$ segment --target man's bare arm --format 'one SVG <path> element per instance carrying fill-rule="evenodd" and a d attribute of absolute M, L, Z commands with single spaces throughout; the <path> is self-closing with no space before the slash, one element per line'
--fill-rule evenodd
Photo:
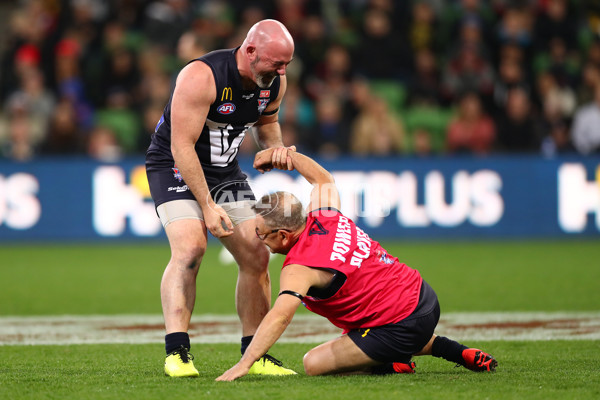
<path fill-rule="evenodd" d="M 281 128 L 278 121 L 278 111 L 274 115 L 265 115 L 261 116 L 256 124 L 257 132 L 257 138 L 259 146 L 263 149 L 280 147 L 284 146 L 282 139 Z M 283 74 L 280 78 L 280 89 L 277 98 L 266 108 L 265 112 L 278 110 L 280 106 L 287 87 L 286 77 Z"/>
<path fill-rule="evenodd" d="M 239 362 L 215 380 L 219 381 L 232 381 L 247 374 L 253 363 L 265 354 L 281 336 L 291 321 L 301 301 L 297 297 L 285 294 L 278 297 L 273 307 L 262 321 L 245 353 Z M 280 289 L 293 291 L 303 296 L 307 294 L 309 287 L 317 285 L 322 286 L 324 278 L 319 270 L 299 265 L 292 264 L 285 267 L 282 272 L 280 280 Z"/>
<path fill-rule="evenodd" d="M 173 96 L 171 107 L 171 148 L 174 160 L 186 183 L 196 198 L 203 212 L 207 228 L 214 236 L 219 237 L 227 236 L 233 233 L 233 225 L 223 210 L 215 204 L 210 194 L 203 170 L 195 150 L 195 145 L 198 140 L 207 117 L 210 107 L 216 96 L 215 82 L 210 69 L 204 62 L 194 62 L 187 65 L 179 74 Z M 221 220 L 231 229 L 227 232 L 222 226 Z"/>
<path fill-rule="evenodd" d="M 258 153 L 255 158 L 254 167 L 261 172 L 267 171 L 271 169 L 276 165 L 274 160 L 279 160 L 280 164 L 283 157 L 287 157 L 287 166 L 297 170 L 308 182 L 314 186 L 311 195 L 311 200 L 307 208 L 310 211 L 320 208 L 329 207 L 334 208 L 339 210 L 341 205 L 339 195 L 333 176 L 317 162 L 311 158 L 295 151 L 287 150 L 284 156 L 282 149 L 278 148 L 264 150 Z"/>

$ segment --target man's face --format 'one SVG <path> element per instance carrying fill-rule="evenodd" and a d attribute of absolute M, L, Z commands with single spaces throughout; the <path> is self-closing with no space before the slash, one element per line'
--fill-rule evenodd
<path fill-rule="evenodd" d="M 287 254 L 287 250 L 284 248 L 282 238 L 280 231 L 285 231 L 285 229 L 274 229 L 266 226 L 263 218 L 259 214 L 255 219 L 255 233 L 258 238 L 268 247 L 271 253 L 278 254 Z"/>
<path fill-rule="evenodd" d="M 269 88 L 272 84 L 275 79 L 279 74 L 272 65 L 269 69 L 269 63 L 264 61 L 257 56 L 250 64 L 250 67 L 254 80 L 259 88 L 264 89 Z"/>
<path fill-rule="evenodd" d="M 255 82 L 261 89 L 269 88 L 278 75 L 285 75 L 286 69 L 290 62 L 291 62 L 293 53 L 289 53 L 289 49 L 280 46 L 276 44 L 273 44 L 262 51 L 255 49 L 255 57 L 250 63 L 250 68 Z"/>

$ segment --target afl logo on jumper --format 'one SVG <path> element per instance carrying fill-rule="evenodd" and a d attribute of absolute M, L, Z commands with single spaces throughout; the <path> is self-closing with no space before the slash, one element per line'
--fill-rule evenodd
<path fill-rule="evenodd" d="M 226 103 L 221 105 L 217 108 L 217 112 L 221 114 L 227 115 L 232 113 L 236 110 L 236 106 L 232 103 Z"/>

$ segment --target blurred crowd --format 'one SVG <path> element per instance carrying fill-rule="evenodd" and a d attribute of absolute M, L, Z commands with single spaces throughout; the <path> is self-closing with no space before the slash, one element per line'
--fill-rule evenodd
<path fill-rule="evenodd" d="M 189 61 L 215 49 L 240 46 L 249 28 L 259 20 L 272 17 L 286 24 L 296 43 L 295 57 L 288 70 L 288 89 L 279 114 L 285 144 L 295 144 L 305 152 L 330 157 L 348 154 L 360 156 L 425 156 L 439 154 L 464 154 L 529 153 L 550 156 L 566 153 L 600 153 L 600 0 L 255 0 L 21 0 L 0 6 L 0 159 L 28 160 L 47 155 L 86 155 L 106 162 L 144 153 L 169 96 L 177 73 Z M 241 150 L 249 155 L 257 149 L 253 137 L 247 137 Z"/>

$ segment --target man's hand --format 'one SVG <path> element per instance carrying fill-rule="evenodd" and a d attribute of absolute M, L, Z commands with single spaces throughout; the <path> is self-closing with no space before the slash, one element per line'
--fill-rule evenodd
<path fill-rule="evenodd" d="M 248 374 L 249 368 L 248 368 L 241 366 L 239 362 L 238 363 L 224 373 L 215 380 L 218 381 L 232 381 L 236 379 L 244 376 Z"/>
<path fill-rule="evenodd" d="M 271 148 L 258 152 L 255 157 L 253 167 L 262 173 L 272 170 L 273 168 L 283 170 L 293 170 L 294 168 L 291 158 L 287 152 L 296 151 L 296 146 L 291 146 L 289 147 L 285 147 Z"/>
<path fill-rule="evenodd" d="M 205 224 L 210 233 L 217 238 L 227 237 L 233 234 L 234 227 L 230 219 L 223 208 L 217 204 L 213 203 L 202 209 Z"/>

